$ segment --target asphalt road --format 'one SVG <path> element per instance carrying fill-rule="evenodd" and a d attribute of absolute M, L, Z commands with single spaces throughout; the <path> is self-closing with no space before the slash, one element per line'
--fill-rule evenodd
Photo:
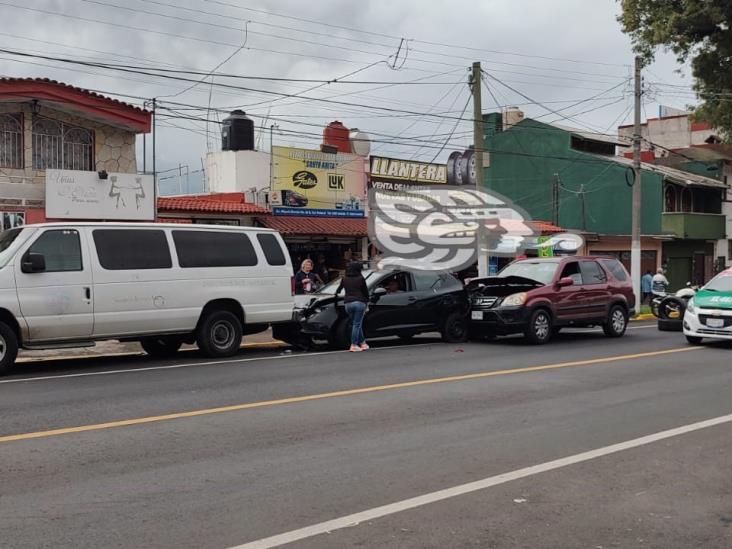
<path fill-rule="evenodd" d="M 279 349 L 246 350 L 233 360 L 209 361 L 189 352 L 167 362 L 135 357 L 32 363 L 0 381 L 0 548 L 196 548 L 269 547 L 280 541 L 302 548 L 387 547 L 605 548 L 609 547 L 732 548 L 732 345 L 688 346 L 681 334 L 658 332 L 652 324 L 634 323 L 625 338 L 612 340 L 588 330 L 563 333 L 552 344 L 536 348 L 517 339 L 453 345 L 422 337 L 408 346 L 386 342 L 365 353 L 289 353 Z"/>

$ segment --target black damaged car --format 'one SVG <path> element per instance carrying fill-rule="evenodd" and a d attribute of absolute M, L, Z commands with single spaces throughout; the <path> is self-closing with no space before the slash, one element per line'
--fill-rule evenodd
<path fill-rule="evenodd" d="M 370 301 L 364 320 L 364 332 L 367 339 L 394 336 L 407 340 L 420 333 L 439 332 L 446 343 L 464 341 L 467 336 L 467 317 L 469 306 L 467 293 L 460 281 L 450 274 L 397 270 L 364 270 L 363 275 L 370 293 Z M 318 293 L 296 297 L 295 322 L 288 325 L 277 325 L 273 327 L 273 337 L 300 347 L 309 347 L 324 340 L 333 348 L 346 348 L 350 345 L 351 324 L 345 311 L 342 297 L 335 294 L 341 279 L 337 279 L 323 286 Z"/>

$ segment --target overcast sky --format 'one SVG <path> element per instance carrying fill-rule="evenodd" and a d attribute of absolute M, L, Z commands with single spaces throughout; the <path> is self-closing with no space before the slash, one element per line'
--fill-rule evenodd
<path fill-rule="evenodd" d="M 370 0 L 259 0 L 0 0 L 3 26 L 0 36 L 1 48 L 86 61 L 154 68 L 195 70 L 207 73 L 231 56 L 216 72 L 253 77 L 330 80 L 360 71 L 345 79 L 369 83 L 330 83 L 307 92 L 319 84 L 220 77 L 193 85 L 205 76 L 180 75 L 193 82 L 0 54 L 0 74 L 7 76 L 47 77 L 97 91 L 158 99 L 157 169 L 161 171 L 185 165 L 190 173 L 201 169 L 201 156 L 220 147 L 218 120 L 236 106 L 249 112 L 257 124 L 259 149 L 269 149 L 270 125 L 277 122 L 274 144 L 317 148 L 324 124 L 335 119 L 373 135 L 372 153 L 425 160 L 444 160 L 451 150 L 462 150 L 472 143 L 470 122 L 455 122 L 467 106 L 467 118 L 472 118 L 472 105 L 468 103 L 467 69 L 473 61 L 481 61 L 493 96 L 483 87 L 484 113 L 496 109 L 496 105 L 519 105 L 529 116 L 604 133 L 632 120 L 632 49 L 615 18 L 620 8 L 616 0 Z M 689 71 L 679 69 L 672 55 L 662 54 L 645 72 L 647 117 L 657 116 L 659 104 L 681 108 L 693 101 Z M 162 194 L 200 191 L 200 172 L 180 181 L 175 172 L 161 174 Z M 288 99 L 265 91 L 303 95 Z M 350 104 L 313 101 L 317 97 Z M 426 141 L 421 149 L 410 136 Z M 141 106 L 143 100 L 119 97 Z M 561 113 L 552 113 L 527 98 Z M 419 84 L 384 86 L 413 81 Z M 411 113 L 430 113 L 438 116 L 418 116 Z"/>

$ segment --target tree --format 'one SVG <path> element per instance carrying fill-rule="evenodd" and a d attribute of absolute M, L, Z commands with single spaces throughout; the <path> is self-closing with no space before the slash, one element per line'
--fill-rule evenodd
<path fill-rule="evenodd" d="M 707 121 L 722 133 L 728 143 L 732 136 L 732 0 L 621 0 L 622 14 L 617 18 L 623 27 L 624 32 L 630 35 L 635 49 L 647 61 L 651 61 L 657 49 L 662 47 L 675 53 L 680 63 L 690 62 L 695 80 L 694 88 L 701 102 L 694 112 L 695 118 Z"/>

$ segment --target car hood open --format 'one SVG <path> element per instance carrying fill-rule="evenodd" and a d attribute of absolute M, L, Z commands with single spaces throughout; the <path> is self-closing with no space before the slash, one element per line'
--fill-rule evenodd
<path fill-rule="evenodd" d="M 517 276 L 508 276 L 506 277 L 488 277 L 471 280 L 466 287 L 466 288 L 471 295 L 476 295 L 502 297 L 510 295 L 514 293 L 523 292 L 538 288 L 546 285 L 535 280 Z"/>

